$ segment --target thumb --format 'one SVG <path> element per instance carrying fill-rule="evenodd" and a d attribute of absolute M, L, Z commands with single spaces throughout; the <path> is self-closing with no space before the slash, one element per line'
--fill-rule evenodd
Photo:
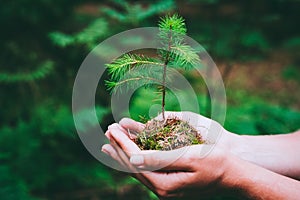
<path fill-rule="evenodd" d="M 121 126 L 127 130 L 129 129 L 130 130 L 138 132 L 142 131 L 144 128 L 144 124 L 141 123 L 133 120 L 129 118 L 123 118 L 119 123 Z"/>

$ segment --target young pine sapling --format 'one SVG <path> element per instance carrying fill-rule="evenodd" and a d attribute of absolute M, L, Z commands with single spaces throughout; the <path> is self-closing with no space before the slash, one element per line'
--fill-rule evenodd
<path fill-rule="evenodd" d="M 147 57 L 146 55 L 130 54 L 126 54 L 116 59 L 111 63 L 106 65 L 111 79 L 106 82 L 108 89 L 114 92 L 119 92 L 123 89 L 136 88 L 137 85 L 153 86 L 157 87 L 159 92 L 161 95 L 161 103 L 162 121 L 154 119 L 147 122 L 144 130 L 136 135 L 135 142 L 141 149 L 146 150 L 152 149 L 157 150 L 170 150 L 193 144 L 200 144 L 204 142 L 199 132 L 186 122 L 175 118 L 165 118 L 165 108 L 167 85 L 167 78 L 171 79 L 171 75 L 166 72 L 168 72 L 167 68 L 180 68 L 186 70 L 191 69 L 200 63 L 200 59 L 195 49 L 184 43 L 184 37 L 186 34 L 186 26 L 183 18 L 176 14 L 175 15 L 162 17 L 158 24 L 159 26 L 159 39 L 163 47 L 157 51 L 157 56 L 153 57 Z"/>

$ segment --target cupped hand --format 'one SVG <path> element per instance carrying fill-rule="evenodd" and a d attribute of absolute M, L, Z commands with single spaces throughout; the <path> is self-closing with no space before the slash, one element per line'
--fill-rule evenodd
<path fill-rule="evenodd" d="M 189 112 L 166 112 L 166 117 L 175 117 L 187 121 L 202 133 L 205 133 L 204 139 L 213 139 L 207 143 L 200 145 L 194 145 L 170 151 L 141 151 L 138 147 L 132 140 L 134 133 L 140 131 L 144 128 L 143 124 L 127 118 L 121 120 L 118 124 L 114 124 L 109 127 L 106 135 L 109 139 L 111 143 L 103 146 L 102 150 L 108 154 L 122 165 L 132 172 L 134 176 L 160 197 L 166 198 L 183 197 L 192 197 L 198 199 L 205 197 L 209 197 L 211 192 L 224 188 L 222 184 L 227 171 L 230 166 L 230 160 L 231 156 L 229 151 L 228 134 L 223 128 L 214 121 L 197 114 Z M 210 134 L 216 134 L 211 138 Z M 161 119 L 161 115 L 156 118 Z"/>

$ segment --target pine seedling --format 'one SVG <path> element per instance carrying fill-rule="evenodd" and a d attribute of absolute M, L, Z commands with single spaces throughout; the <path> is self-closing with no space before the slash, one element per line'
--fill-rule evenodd
<path fill-rule="evenodd" d="M 137 134 L 134 142 L 143 150 L 170 150 L 194 144 L 200 144 L 205 142 L 198 131 L 187 122 L 174 118 L 165 118 L 165 101 L 167 86 L 167 82 L 172 79 L 172 75 L 167 69 L 168 67 L 173 68 L 177 68 L 186 70 L 191 69 L 196 65 L 200 64 L 200 59 L 195 49 L 194 49 L 183 41 L 187 31 L 184 20 L 180 15 L 175 14 L 171 16 L 168 15 L 160 19 L 158 24 L 159 28 L 159 38 L 163 48 L 157 51 L 157 56 L 153 57 L 149 57 L 145 55 L 133 54 L 126 54 L 116 59 L 111 63 L 106 65 L 111 79 L 106 82 L 108 89 L 115 93 L 130 89 L 130 88 L 135 89 L 141 85 L 157 87 L 158 91 L 161 95 L 161 103 L 162 121 L 153 119 L 147 122 L 144 130 Z"/>
<path fill-rule="evenodd" d="M 157 56 L 153 57 L 147 57 L 146 55 L 130 54 L 126 54 L 114 60 L 112 63 L 106 64 L 111 79 L 105 82 L 108 88 L 114 92 L 121 92 L 142 84 L 146 86 L 156 86 L 161 96 L 161 110 L 163 119 L 165 122 L 165 105 L 167 78 L 171 79 L 170 74 L 167 74 L 167 69 L 168 67 L 188 70 L 193 68 L 194 65 L 198 65 L 200 63 L 200 59 L 195 49 L 194 49 L 183 41 L 187 31 L 184 19 L 177 14 L 169 15 L 161 18 L 158 24 L 159 28 L 159 39 L 163 46 L 160 50 L 157 51 Z"/>

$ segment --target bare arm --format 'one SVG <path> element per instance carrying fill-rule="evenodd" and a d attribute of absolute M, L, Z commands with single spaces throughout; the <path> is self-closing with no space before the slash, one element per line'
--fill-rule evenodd
<path fill-rule="evenodd" d="M 248 135 L 239 136 L 229 133 L 225 137 L 228 145 L 232 153 L 242 159 L 253 163 L 263 167 L 277 173 L 287 176 L 300 180 L 300 155 L 299 157 L 300 149 L 300 130 L 293 133 L 276 135 L 254 136 L 246 136 Z"/>
<path fill-rule="evenodd" d="M 220 139 L 216 145 L 223 149 L 228 151 L 240 158 L 285 176 L 300 180 L 300 130 L 293 133 L 289 133 L 276 135 L 265 135 L 257 136 L 243 135 L 239 135 L 235 134 L 223 129 Z M 183 118 L 192 119 L 193 124 L 197 128 L 197 124 L 203 125 L 209 127 L 212 120 L 197 114 L 188 112 L 166 112 L 167 116 L 168 115 L 182 116 Z"/>
<path fill-rule="evenodd" d="M 127 137 L 127 133 L 122 131 L 122 129 L 116 125 L 109 129 L 107 135 L 117 143 L 127 154 L 130 159 L 118 157 L 117 151 L 113 150 L 112 146 L 107 145 L 102 148 L 110 155 L 129 167 L 137 166 L 139 173 L 133 175 L 141 181 L 153 191 L 161 197 L 188 197 L 191 199 L 197 199 L 200 197 L 208 197 L 215 194 L 215 191 L 231 192 L 236 196 L 249 199 L 300 199 L 300 182 L 291 178 L 281 175 L 259 166 L 241 159 L 222 148 L 222 146 L 215 146 L 214 150 L 205 158 L 198 155 L 204 145 L 196 145 L 189 147 L 171 151 L 162 151 L 152 152 L 140 151 L 136 145 Z M 152 169 L 161 169 L 158 171 L 152 171 Z"/>
<path fill-rule="evenodd" d="M 223 180 L 222 184 L 230 190 L 239 194 L 239 196 L 251 199 L 300 199 L 300 182 L 295 180 L 278 174 L 266 169 L 250 163 L 236 158 L 232 158 L 228 173 Z"/>
<path fill-rule="evenodd" d="M 264 135 L 258 136 L 242 135 L 238 135 L 230 132 L 224 129 L 220 138 L 217 144 L 220 148 L 230 152 L 237 157 L 285 176 L 300 180 L 300 130 L 293 133 L 289 133 L 276 135 Z M 195 127 L 199 123 L 208 127 L 209 127 L 212 120 L 197 114 L 188 112 L 166 112 L 166 115 L 173 115 L 193 119 Z M 134 126 L 134 123 L 131 125 Z"/>

